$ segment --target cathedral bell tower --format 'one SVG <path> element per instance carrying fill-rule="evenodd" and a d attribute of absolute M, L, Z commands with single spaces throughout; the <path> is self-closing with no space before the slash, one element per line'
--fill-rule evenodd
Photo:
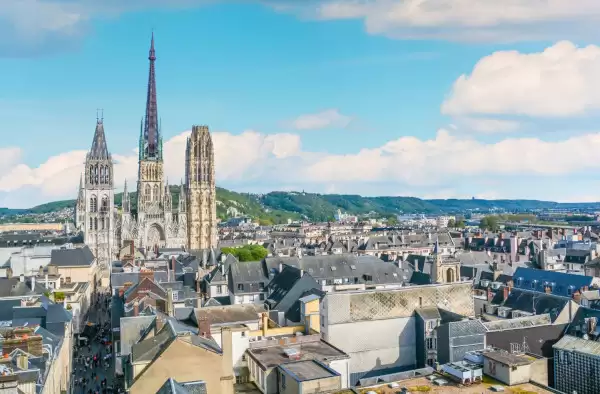
<path fill-rule="evenodd" d="M 216 198 L 214 152 L 212 139 L 207 126 L 193 126 L 191 134 L 187 141 L 186 156 L 186 191 L 188 237 L 187 242 L 188 250 L 197 250 L 213 248 L 217 248 L 217 231 Z"/>
<path fill-rule="evenodd" d="M 103 118 L 99 115 L 91 148 L 86 157 L 84 181 L 82 181 L 80 193 L 81 205 L 85 204 L 85 214 L 81 226 L 84 233 L 84 243 L 88 245 L 101 265 L 109 264 L 113 256 L 114 240 L 114 189 L 112 157 L 108 151 L 104 129 Z"/>
<path fill-rule="evenodd" d="M 154 36 L 152 36 L 149 54 L 149 72 L 145 115 L 140 127 L 139 158 L 137 193 L 137 214 L 138 222 L 144 227 L 144 223 L 156 222 L 162 223 L 164 219 L 164 183 L 162 138 L 160 134 L 160 129 L 157 106 L 157 96 L 155 72 L 155 66 L 156 56 L 154 44 Z M 153 248 L 164 242 L 164 227 L 156 225 L 151 227 L 147 227 L 142 231 L 150 234 L 140 234 L 143 246 Z"/>

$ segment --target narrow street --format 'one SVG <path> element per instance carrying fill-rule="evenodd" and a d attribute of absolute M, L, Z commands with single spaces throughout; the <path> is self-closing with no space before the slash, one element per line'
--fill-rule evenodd
<path fill-rule="evenodd" d="M 109 340 L 109 325 L 110 319 L 108 314 L 107 299 L 105 295 L 101 294 L 94 302 L 90 308 L 90 312 L 87 321 L 93 324 L 91 331 L 94 336 L 89 338 L 88 344 L 80 347 L 76 344 L 74 349 L 73 362 L 74 379 L 73 390 L 73 394 L 105 394 L 116 393 L 113 388 L 114 372 L 114 364 L 109 347 L 111 343 L 105 343 L 104 340 Z"/>

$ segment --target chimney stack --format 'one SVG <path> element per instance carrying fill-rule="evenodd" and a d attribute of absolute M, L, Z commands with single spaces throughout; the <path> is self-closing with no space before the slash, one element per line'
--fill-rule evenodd
<path fill-rule="evenodd" d="M 504 287 L 503 290 L 503 300 L 506 301 L 510 293 L 510 291 L 508 287 Z"/>
<path fill-rule="evenodd" d="M 139 302 L 136 300 L 135 299 L 133 306 L 133 310 L 134 316 L 138 316 L 139 314 Z"/>
<path fill-rule="evenodd" d="M 283 269 L 283 265 L 280 261 L 279 266 L 279 273 L 281 273 Z"/>
<path fill-rule="evenodd" d="M 170 287 L 167 291 L 167 310 L 166 312 L 168 316 L 172 317 L 174 312 L 173 309 L 173 291 Z"/>
<path fill-rule="evenodd" d="M 36 283 L 35 276 L 31 276 L 31 291 L 34 292 L 35 290 L 35 285 Z"/>
<path fill-rule="evenodd" d="M 48 274 L 45 274 L 45 288 L 48 289 L 49 289 L 49 281 Z"/>
<path fill-rule="evenodd" d="M 25 278 L 24 274 L 21 274 L 20 277 L 20 282 L 24 283 L 25 282 Z"/>

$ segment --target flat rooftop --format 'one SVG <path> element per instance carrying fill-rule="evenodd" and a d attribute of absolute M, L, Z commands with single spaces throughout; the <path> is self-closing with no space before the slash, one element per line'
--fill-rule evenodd
<path fill-rule="evenodd" d="M 254 321 L 258 323 L 260 314 L 266 312 L 266 311 L 262 305 L 254 304 L 247 304 L 243 305 L 213 306 L 193 309 L 196 317 L 197 321 L 205 320 L 209 321 L 211 325 L 239 323 Z"/>
<path fill-rule="evenodd" d="M 318 339 L 304 342 L 290 343 L 283 345 L 274 345 L 262 347 L 249 348 L 247 351 L 254 360 L 265 369 L 273 368 L 280 365 L 296 361 L 313 360 L 324 362 L 339 359 L 344 359 L 349 357 L 347 354 L 324 341 Z M 293 352 L 293 359 L 287 355 Z"/>
<path fill-rule="evenodd" d="M 495 381 L 484 376 L 484 382 L 467 386 L 459 385 L 448 378 L 436 374 L 436 378 L 441 378 L 449 382 L 442 386 L 435 385 L 429 379 L 422 377 L 406 380 L 398 381 L 399 388 L 389 388 L 387 384 L 375 386 L 364 387 L 357 390 L 359 394 L 365 394 L 371 390 L 378 394 L 396 394 L 400 392 L 400 388 L 407 387 L 410 392 L 423 392 L 439 394 L 471 394 L 494 393 L 490 388 L 493 386 L 500 386 L 505 389 L 504 394 L 522 393 L 523 392 L 539 394 L 550 394 L 553 392 L 529 383 L 511 386 L 507 386 L 497 381 Z M 344 393 L 342 391 L 336 394 Z"/>
<path fill-rule="evenodd" d="M 294 362 L 278 366 L 285 372 L 299 382 L 321 379 L 337 376 L 339 375 L 328 368 L 313 360 L 304 360 L 302 361 Z"/>
<path fill-rule="evenodd" d="M 535 358 L 522 354 L 521 355 L 509 353 L 505 351 L 485 351 L 482 353 L 484 357 L 506 365 L 513 366 L 519 366 L 528 365 L 532 363 L 536 360 Z"/>

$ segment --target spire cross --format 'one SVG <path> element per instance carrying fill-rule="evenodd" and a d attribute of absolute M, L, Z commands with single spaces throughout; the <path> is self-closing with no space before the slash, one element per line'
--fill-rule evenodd
<path fill-rule="evenodd" d="M 103 109 L 97 109 L 97 121 L 103 121 Z"/>

